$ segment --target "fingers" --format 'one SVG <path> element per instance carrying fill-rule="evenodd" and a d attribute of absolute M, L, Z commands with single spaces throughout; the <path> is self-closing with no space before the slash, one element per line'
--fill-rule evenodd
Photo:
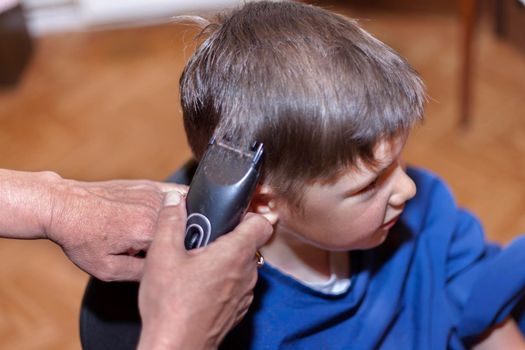
<path fill-rule="evenodd" d="M 255 249 L 261 248 L 270 238 L 273 232 L 273 228 L 269 221 L 262 216 L 257 214 L 248 213 L 242 222 L 234 229 L 232 233 L 235 233 L 236 236 L 244 238 L 246 241 L 255 243 Z"/>
<path fill-rule="evenodd" d="M 266 219 L 259 215 L 249 215 L 231 232 L 222 236 L 205 248 L 214 251 L 219 251 L 227 255 L 235 255 L 237 263 L 243 264 L 253 270 L 254 275 L 256 276 L 256 260 L 255 255 L 257 250 L 267 242 L 271 236 L 273 228 L 270 223 Z M 254 264 L 249 264 L 250 260 Z"/>
<path fill-rule="evenodd" d="M 168 249 L 170 254 L 175 254 L 179 251 L 185 251 L 183 244 L 185 224 L 186 220 L 186 210 L 183 196 L 178 190 L 167 192 L 164 201 L 164 206 L 160 211 L 158 217 L 156 231 L 150 252 L 150 254 L 159 253 Z M 110 262 L 110 271 L 118 271 L 118 276 L 113 276 L 110 280 L 130 280 L 137 281 L 141 279 L 144 267 L 144 259 L 125 255 L 115 255 Z"/>
<path fill-rule="evenodd" d="M 94 276 L 103 281 L 109 282 L 112 281 L 139 281 L 142 277 L 145 261 L 145 259 L 126 255 L 115 255 L 107 257 L 106 268 L 98 272 L 98 275 L 95 271 Z"/>

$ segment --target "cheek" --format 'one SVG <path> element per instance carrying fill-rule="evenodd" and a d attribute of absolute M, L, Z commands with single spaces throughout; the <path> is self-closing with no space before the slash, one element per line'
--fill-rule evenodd
<path fill-rule="evenodd" d="M 337 210 L 328 210 L 325 208 L 318 208 L 317 213 L 312 212 L 308 214 L 308 219 L 301 222 L 301 228 L 296 227 L 301 231 L 303 237 L 321 247 L 332 250 L 346 250 L 360 247 L 362 241 L 368 241 L 370 237 L 374 235 L 378 228 L 383 222 L 385 209 L 379 205 L 354 205 L 347 207 L 342 206 Z"/>
<path fill-rule="evenodd" d="M 330 240 L 334 246 L 347 249 L 354 248 L 362 248 L 362 245 L 367 246 L 370 240 L 375 240 L 375 236 L 379 228 L 384 222 L 386 211 L 386 201 L 382 198 L 376 196 L 376 200 L 366 203 L 355 204 L 348 209 L 340 211 L 330 225 L 330 231 L 327 232 Z"/>
<path fill-rule="evenodd" d="M 361 231 L 365 231 L 378 228 L 376 227 L 382 224 L 386 213 L 387 202 L 384 197 L 378 194 L 372 199 L 358 203 L 351 203 L 340 207 L 337 213 L 337 221 L 341 224 L 345 224 L 355 229 L 360 229 Z"/>
<path fill-rule="evenodd" d="M 368 246 L 370 240 L 374 240 L 374 236 L 378 228 L 383 224 L 386 210 L 386 199 L 378 193 L 374 198 L 358 203 L 350 200 L 338 203 L 323 203 L 319 201 L 315 203 L 310 202 L 305 208 L 304 216 L 298 218 L 287 211 L 285 215 L 281 215 L 278 224 L 283 234 L 289 234 L 318 247 L 330 250 L 341 250 L 358 249 L 364 246 Z"/>

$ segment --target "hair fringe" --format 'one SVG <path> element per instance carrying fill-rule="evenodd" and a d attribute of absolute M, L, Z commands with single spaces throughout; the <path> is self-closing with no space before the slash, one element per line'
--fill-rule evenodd
<path fill-rule="evenodd" d="M 201 16 L 193 15 L 178 15 L 171 17 L 171 23 L 184 24 L 195 25 L 201 29 L 204 29 L 211 24 L 210 20 Z"/>

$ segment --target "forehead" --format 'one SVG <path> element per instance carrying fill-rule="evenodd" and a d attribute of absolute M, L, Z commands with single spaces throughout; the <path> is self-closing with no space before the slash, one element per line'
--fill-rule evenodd
<path fill-rule="evenodd" d="M 403 149 L 407 139 L 407 134 L 386 139 L 383 139 L 378 142 L 374 148 L 374 163 L 372 164 L 367 163 L 360 159 L 357 161 L 356 165 L 350 169 L 348 169 L 342 177 L 348 176 L 351 178 L 359 178 L 377 174 L 389 167 L 400 155 Z"/>
<path fill-rule="evenodd" d="M 392 160 L 398 158 L 403 149 L 407 139 L 407 135 L 402 135 L 379 141 L 374 148 L 374 158 L 377 163 L 375 166 L 368 166 L 365 164 L 359 164 L 361 168 L 366 168 L 371 171 L 375 171 L 380 170 L 385 166 L 392 162 Z"/>

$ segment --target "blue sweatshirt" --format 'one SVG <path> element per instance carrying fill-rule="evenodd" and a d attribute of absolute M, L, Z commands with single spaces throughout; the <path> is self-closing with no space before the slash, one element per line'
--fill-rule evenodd
<path fill-rule="evenodd" d="M 255 294 L 255 299 L 246 317 L 226 338 L 220 349 L 418 349 L 464 349 L 486 329 L 504 320 L 514 310 L 520 322 L 520 309 L 525 289 L 525 239 L 519 238 L 504 249 L 486 242 L 479 221 L 469 213 L 457 207 L 449 190 L 441 180 L 430 173 L 412 168 L 407 173 L 415 181 L 418 191 L 416 197 L 409 201 L 401 218 L 393 228 L 384 244 L 371 250 L 350 252 L 351 285 L 348 291 L 340 295 L 327 295 L 309 288 L 268 265 L 261 267 Z"/>

